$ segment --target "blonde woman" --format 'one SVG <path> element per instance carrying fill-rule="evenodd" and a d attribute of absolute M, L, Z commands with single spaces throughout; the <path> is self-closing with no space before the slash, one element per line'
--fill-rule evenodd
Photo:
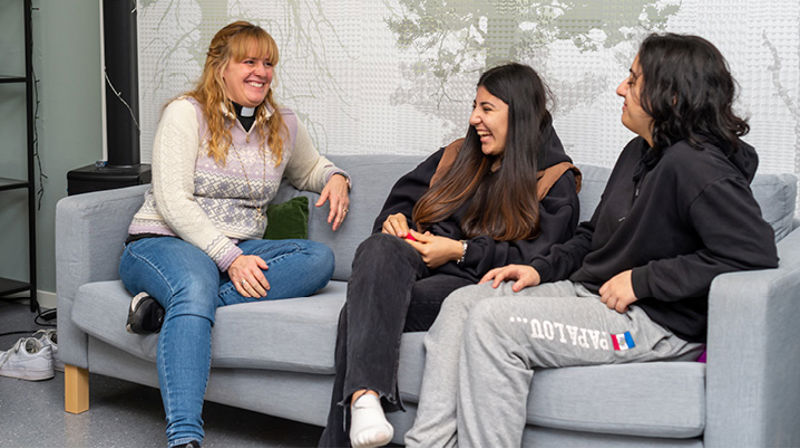
<path fill-rule="evenodd" d="M 312 145 L 308 133 L 291 110 L 277 106 L 270 88 L 279 51 L 272 37 L 260 27 L 241 21 L 225 26 L 212 39 L 201 79 L 195 89 L 170 102 L 164 109 L 153 146 L 153 187 L 146 192 L 144 204 L 134 216 L 120 265 L 120 275 L 128 291 L 140 292 L 131 303 L 127 330 L 136 333 L 160 332 L 157 354 L 159 380 L 166 417 L 168 446 L 200 446 L 204 437 L 201 414 L 211 358 L 210 342 L 216 307 L 259 300 L 271 300 L 310 295 L 328 283 L 335 263 L 331 250 L 323 244 L 305 240 L 261 240 L 266 224 L 265 210 L 285 175 L 295 187 L 322 193 L 316 207 L 330 202 L 329 221 L 335 231 L 347 216 L 349 176 L 318 153 Z"/>

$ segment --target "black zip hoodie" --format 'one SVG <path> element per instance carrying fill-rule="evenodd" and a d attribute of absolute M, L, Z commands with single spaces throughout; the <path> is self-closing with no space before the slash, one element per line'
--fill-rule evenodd
<path fill-rule="evenodd" d="M 776 267 L 778 261 L 773 230 L 763 218 L 749 186 L 758 165 L 757 154 L 752 147 L 741 141 L 738 149 L 728 156 L 717 146 L 707 143 L 697 150 L 683 140 L 660 152 L 653 150 L 642 137 L 636 137 L 624 148 L 609 178 L 601 200 L 589 222 L 581 223 L 575 236 L 567 243 L 554 247 L 548 256 L 536 258 L 532 264 L 544 282 L 568 278 L 596 292 L 605 282 L 618 273 L 631 269 L 634 292 L 638 300 L 631 305 L 641 307 L 651 319 L 689 342 L 704 342 L 706 337 L 708 294 L 712 278 L 725 272 Z"/>
<path fill-rule="evenodd" d="M 487 236 L 479 236 L 468 240 L 468 247 L 464 262 L 460 265 L 451 261 L 437 268 L 436 272 L 454 275 L 477 282 L 490 269 L 510 264 L 530 264 L 535 257 L 546 254 L 552 245 L 569 240 L 574 234 L 579 218 L 579 205 L 573 173 L 568 171 L 554 185 L 539 205 L 541 234 L 535 239 L 512 241 L 497 241 Z M 380 232 L 383 224 L 389 215 L 402 212 L 409 221 L 409 228 L 415 228 L 410 221 L 414 205 L 428 189 L 432 177 L 444 152 L 443 148 L 430 156 L 413 170 L 399 179 L 393 187 L 374 223 L 373 233 Z M 545 132 L 545 143 L 541 151 L 538 165 L 541 170 L 562 162 L 570 162 L 552 125 Z M 429 230 L 434 234 L 458 240 L 466 239 L 459 224 L 468 205 L 466 204 L 445 220 L 432 225 Z"/>

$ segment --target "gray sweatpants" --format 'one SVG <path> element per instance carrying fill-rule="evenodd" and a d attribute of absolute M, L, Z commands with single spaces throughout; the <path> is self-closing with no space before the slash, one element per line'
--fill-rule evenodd
<path fill-rule="evenodd" d="M 702 344 L 686 342 L 652 321 L 641 309 L 634 307 L 622 314 L 610 309 L 582 285 L 567 280 L 524 289 L 516 294 L 511 289 L 512 282 L 506 282 L 494 290 L 489 284 L 468 286 L 455 291 L 445 300 L 438 318 L 425 337 L 426 362 L 415 423 L 405 436 L 407 447 L 509 447 L 520 446 L 526 421 L 526 406 L 534 369 L 559 367 L 671 360 L 695 360 L 702 350 Z"/>

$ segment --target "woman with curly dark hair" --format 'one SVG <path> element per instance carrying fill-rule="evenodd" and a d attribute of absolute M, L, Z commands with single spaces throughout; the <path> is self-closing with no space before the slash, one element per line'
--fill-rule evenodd
<path fill-rule="evenodd" d="M 712 280 L 721 273 L 777 267 L 777 254 L 772 227 L 764 221 L 749 186 L 757 167 L 756 150 L 738 138 L 748 132 L 748 124 L 731 110 L 736 86 L 721 53 L 704 38 L 676 34 L 650 35 L 641 45 L 627 77 L 616 90 L 624 100 L 621 123 L 638 135 L 622 150 L 591 220 L 580 225 L 575 237 L 526 264 L 515 264 L 490 270 L 478 285 L 459 289 L 445 300 L 441 313 L 426 337 L 426 363 L 416 422 L 406 436 L 406 446 L 520 446 L 526 424 L 528 397 L 535 369 L 604 364 L 697 359 L 706 337 L 708 294 Z"/>

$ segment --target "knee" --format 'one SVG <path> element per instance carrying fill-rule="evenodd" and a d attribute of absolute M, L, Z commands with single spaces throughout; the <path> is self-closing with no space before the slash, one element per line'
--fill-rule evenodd
<path fill-rule="evenodd" d="M 391 272 L 404 266 L 414 265 L 417 259 L 421 260 L 417 252 L 409 245 L 396 236 L 381 233 L 377 233 L 372 235 L 362 242 L 358 247 L 353 258 L 352 269 L 353 272 Z"/>
<path fill-rule="evenodd" d="M 425 338 L 425 345 L 427 349 L 438 341 L 454 337 L 460 340 L 460 335 L 474 305 L 478 303 L 486 297 L 486 288 L 479 285 L 470 285 L 458 289 L 451 293 L 444 301 L 437 317 Z"/>
<path fill-rule="evenodd" d="M 495 309 L 496 307 L 492 300 L 488 300 L 488 299 L 475 304 L 470 311 L 467 320 L 468 327 L 474 330 L 477 328 L 484 328 L 488 326 L 492 326 L 496 321 L 496 314 Z"/>
<path fill-rule="evenodd" d="M 211 276 L 200 272 L 188 271 L 182 277 L 180 281 L 176 283 L 171 297 L 169 297 L 165 306 L 168 315 L 185 315 L 190 314 L 207 318 L 213 322 L 214 317 L 218 303 L 219 276 Z"/>
<path fill-rule="evenodd" d="M 462 313 L 466 314 L 475 304 L 492 295 L 492 287 L 485 285 L 468 285 L 454 290 L 445 300 L 442 306 L 442 312 L 457 313 Z"/>
<path fill-rule="evenodd" d="M 335 256 L 331 248 L 324 244 L 314 241 L 308 241 L 308 243 L 304 250 L 307 254 L 309 258 L 309 263 L 316 269 L 322 272 L 332 273 L 335 265 Z"/>
<path fill-rule="evenodd" d="M 472 340 L 482 343 L 498 338 L 501 340 L 506 333 L 503 323 L 508 321 L 508 318 L 503 318 L 493 300 L 489 299 L 475 304 L 470 311 L 465 323 L 464 330 L 464 341 Z"/>
<path fill-rule="evenodd" d="M 465 362 L 470 370 L 487 362 L 499 365 L 511 375 L 515 372 L 525 371 L 527 375 L 532 374 L 532 370 L 535 366 L 530 358 L 530 350 L 539 350 L 535 347 L 536 341 L 528 338 L 528 327 L 522 320 L 512 315 L 511 311 L 501 303 L 506 297 L 484 301 L 476 305 L 470 313 L 465 323 L 461 343 Z M 542 356 L 550 356 L 548 353 Z"/>
<path fill-rule="evenodd" d="M 369 236 L 368 238 L 361 242 L 356 251 L 356 259 L 366 255 L 375 254 L 385 254 L 390 253 L 398 247 L 400 247 L 398 243 L 403 243 L 398 237 L 383 233 L 376 233 Z"/>
<path fill-rule="evenodd" d="M 313 278 L 309 279 L 309 283 L 316 284 L 315 291 L 325 286 L 332 276 L 335 268 L 335 256 L 332 250 L 325 244 L 313 241 L 308 241 L 308 245 L 302 250 L 307 254 L 309 267 L 308 272 L 312 273 Z"/>

